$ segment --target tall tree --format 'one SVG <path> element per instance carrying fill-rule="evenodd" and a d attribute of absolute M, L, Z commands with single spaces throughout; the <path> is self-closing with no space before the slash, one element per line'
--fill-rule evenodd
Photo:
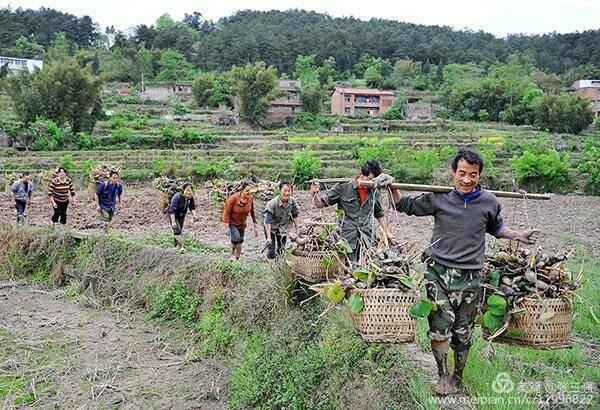
<path fill-rule="evenodd" d="M 40 117 L 53 120 L 59 125 L 68 124 L 73 133 L 84 131 L 91 132 L 95 124 L 95 119 L 92 113 L 94 106 L 100 98 L 101 80 L 93 78 L 87 69 L 82 67 L 75 63 L 63 64 L 46 65 L 43 70 L 30 73 L 24 70 L 16 76 L 10 77 L 6 80 L 5 90 L 13 101 L 16 114 L 23 123 L 27 125 Z"/>
<path fill-rule="evenodd" d="M 229 85 L 229 89 L 239 107 L 240 118 L 249 124 L 262 126 L 271 102 L 276 97 L 277 71 L 273 66 L 268 66 L 263 62 L 257 62 L 243 67 L 233 67 L 227 76 Z"/>

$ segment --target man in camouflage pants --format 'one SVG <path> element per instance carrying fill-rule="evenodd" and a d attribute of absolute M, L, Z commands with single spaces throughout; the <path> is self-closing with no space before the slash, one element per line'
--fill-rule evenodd
<path fill-rule="evenodd" d="M 427 265 L 425 275 L 428 298 L 436 303 L 437 309 L 430 313 L 428 334 L 438 369 L 439 380 L 434 390 L 438 395 L 448 395 L 462 384 L 463 371 L 468 357 L 474 325 L 481 293 L 481 276 L 485 255 L 485 234 L 488 233 L 498 238 L 514 239 L 532 245 L 537 237 L 537 230 L 514 231 L 504 226 L 498 199 L 478 184 L 483 167 L 483 159 L 473 150 L 460 150 L 452 161 L 451 170 L 454 181 L 454 191 L 447 193 L 428 193 L 415 197 L 403 197 L 399 191 L 392 188 L 392 194 L 397 211 L 416 216 L 434 216 L 434 226 L 431 244 L 424 253 L 423 258 Z M 454 372 L 451 377 L 446 363 L 449 346 L 454 350 L 455 363 Z"/>

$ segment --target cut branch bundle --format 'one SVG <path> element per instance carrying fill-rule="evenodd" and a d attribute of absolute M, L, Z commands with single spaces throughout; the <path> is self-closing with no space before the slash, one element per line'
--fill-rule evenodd
<path fill-rule="evenodd" d="M 240 191 L 242 186 L 248 180 L 233 181 L 221 180 L 208 181 L 205 185 L 205 187 L 210 189 L 210 194 L 211 198 L 221 201 L 225 201 L 233 194 Z M 259 201 L 266 202 L 274 198 L 278 190 L 278 182 L 256 179 L 252 188 L 252 193 L 254 198 Z"/>
<path fill-rule="evenodd" d="M 153 187 L 160 191 L 158 202 L 159 210 L 164 210 L 169 204 L 173 196 L 178 192 L 182 192 L 184 184 L 191 183 L 191 179 L 186 177 L 187 178 L 176 178 L 172 179 L 165 176 L 157 177 L 153 182 Z"/>
<path fill-rule="evenodd" d="M 116 172 L 120 175 L 121 171 L 121 167 L 119 165 L 115 165 L 103 162 L 102 162 L 90 170 L 89 177 L 90 181 L 94 182 L 97 184 L 109 178 L 111 172 Z"/>

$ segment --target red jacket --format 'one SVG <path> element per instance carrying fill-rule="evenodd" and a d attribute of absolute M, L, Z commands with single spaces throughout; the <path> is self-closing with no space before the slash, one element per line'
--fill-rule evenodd
<path fill-rule="evenodd" d="M 249 214 L 251 215 L 253 223 L 256 224 L 257 222 L 254 209 L 252 196 L 248 195 L 245 203 L 242 203 L 240 199 L 240 191 L 230 196 L 226 202 L 223 214 L 223 222 L 236 226 L 238 228 L 245 228 L 247 224 L 247 219 Z"/>

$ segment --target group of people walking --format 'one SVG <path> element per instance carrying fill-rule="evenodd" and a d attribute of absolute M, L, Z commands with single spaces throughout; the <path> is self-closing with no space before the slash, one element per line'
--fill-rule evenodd
<path fill-rule="evenodd" d="M 518 231 L 510 229 L 504 224 L 498 199 L 480 186 L 479 181 L 484 168 L 484 161 L 476 151 L 460 149 L 450 164 L 450 172 L 455 186 L 449 193 L 427 193 L 417 196 L 405 196 L 393 186 L 394 179 L 383 172 L 378 161 L 368 161 L 360 170 L 359 174 L 347 183 L 341 183 L 322 193 L 318 182 L 311 185 L 311 204 L 318 208 L 335 206 L 342 211 L 341 234 L 351 248 L 350 261 L 355 263 L 372 244 L 374 218 L 389 239 L 394 239 L 384 219 L 385 211 L 381 204 L 379 188 L 388 188 L 393 200 L 392 210 L 414 216 L 432 216 L 434 220 L 431 242 L 421 256 L 426 268 L 425 274 L 427 295 L 438 307 L 428 316 L 429 328 L 428 334 L 438 369 L 439 380 L 435 388 L 436 393 L 443 395 L 451 393 L 461 382 L 470 347 L 477 308 L 482 292 L 482 271 L 485 255 L 485 234 L 532 244 L 537 240 L 538 231 L 533 229 Z M 264 231 L 268 258 L 272 260 L 283 253 L 289 233 L 299 227 L 299 205 L 293 194 L 293 186 L 288 180 L 279 183 L 279 194 L 267 203 L 264 209 Z M 253 200 L 254 182 L 245 182 L 240 191 L 230 196 L 225 203 L 222 218 L 223 227 L 231 241 L 231 260 L 240 260 L 248 219 L 252 221 L 255 237 L 260 234 Z M 51 219 L 54 224 L 66 225 L 68 205 L 78 206 L 75 191 L 65 169 L 59 167 L 57 176 L 49 183 L 48 198 L 54 210 Z M 186 216 L 189 212 L 196 220 L 196 205 L 191 184 L 186 184 L 181 192 L 175 194 L 165 210 L 173 231 L 175 246 L 181 246 L 181 236 Z M 121 202 L 123 189 L 117 172 L 112 172 L 108 179 L 99 183 L 95 192 L 96 208 L 107 227 Z M 27 173 L 11 186 L 19 221 L 24 217 L 26 207 L 31 204 L 33 185 Z M 451 376 L 448 369 L 447 358 L 450 346 L 454 351 L 454 370 Z M 367 187 L 363 185 L 364 180 L 372 183 Z"/>
<path fill-rule="evenodd" d="M 68 171 L 63 167 L 59 167 L 48 185 L 47 198 L 52 207 L 51 220 L 54 226 L 66 226 L 69 204 L 77 209 L 78 203 L 73 182 L 68 176 Z M 117 171 L 113 171 L 106 180 L 99 183 L 95 191 L 95 205 L 98 212 L 103 230 L 107 233 L 118 204 L 120 208 L 123 188 Z M 24 223 L 26 207 L 32 204 L 34 186 L 28 173 L 24 173 L 21 178 L 12 184 L 11 191 L 15 204 L 18 224 Z"/>
<path fill-rule="evenodd" d="M 311 203 L 318 208 L 335 206 L 342 211 L 341 233 L 351 248 L 350 261 L 355 263 L 372 244 L 374 218 L 390 240 L 394 235 L 388 230 L 378 188 L 388 188 L 392 198 L 392 210 L 417 217 L 432 216 L 435 220 L 430 244 L 423 253 L 422 260 L 426 267 L 425 274 L 427 297 L 438 306 L 428 317 L 429 327 L 428 335 L 438 370 L 439 379 L 434 389 L 438 395 L 448 395 L 462 384 L 462 379 L 472 341 L 473 327 L 482 293 L 486 233 L 496 237 L 514 240 L 527 244 L 535 243 L 539 231 L 532 229 L 516 231 L 506 226 L 501 215 L 501 206 L 496 196 L 482 188 L 479 183 L 484 167 L 484 161 L 478 153 L 464 148 L 456 154 L 449 167 L 454 184 L 453 191 L 446 193 L 427 193 L 417 196 L 405 196 L 393 186 L 394 179 L 383 172 L 378 161 L 369 161 L 361 169 L 359 174 L 347 183 L 341 183 L 322 193 L 318 182 L 311 185 Z M 264 225 L 269 259 L 281 254 L 286 244 L 287 233 L 298 226 L 299 207 L 293 195 L 293 186 L 284 180 L 280 185 L 280 194 L 266 204 L 264 212 Z M 239 259 L 248 218 L 251 218 L 256 236 L 258 231 L 252 196 L 252 182 L 247 182 L 239 193 L 232 195 L 227 201 L 223 215 L 224 227 L 231 237 L 231 259 Z M 447 359 L 450 347 L 454 352 L 454 371 L 450 374 Z M 371 182 L 369 189 L 362 185 L 365 180 Z"/>

